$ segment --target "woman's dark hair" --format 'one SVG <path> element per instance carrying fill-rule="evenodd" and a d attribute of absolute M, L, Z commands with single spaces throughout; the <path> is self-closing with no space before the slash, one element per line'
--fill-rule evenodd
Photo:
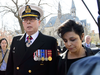
<path fill-rule="evenodd" d="M 82 25 L 78 23 L 77 23 L 73 20 L 67 20 L 58 28 L 57 33 L 62 39 L 63 37 L 63 35 L 67 32 L 73 31 L 77 34 L 79 35 L 79 36 L 81 40 L 81 36 L 83 32 L 84 34 L 84 30 Z"/>
<path fill-rule="evenodd" d="M 7 44 L 7 45 L 6 49 L 8 46 L 8 42 L 6 38 L 2 38 L 0 41 L 0 44 L 1 44 L 2 41 L 5 40 Z M 0 49 L 1 49 L 1 45 L 0 45 Z"/>

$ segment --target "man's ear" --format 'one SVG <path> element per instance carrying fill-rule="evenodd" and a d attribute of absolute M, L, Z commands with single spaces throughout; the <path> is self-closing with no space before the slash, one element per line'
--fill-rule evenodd
<path fill-rule="evenodd" d="M 38 21 L 40 27 L 41 20 Z"/>

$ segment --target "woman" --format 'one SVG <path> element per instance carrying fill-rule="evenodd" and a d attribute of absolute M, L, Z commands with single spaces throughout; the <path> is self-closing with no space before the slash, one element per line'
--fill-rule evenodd
<path fill-rule="evenodd" d="M 64 43 L 64 44 L 67 49 L 64 53 L 60 54 L 60 56 L 58 66 L 58 73 L 57 71 L 58 75 L 66 75 L 67 72 L 71 64 L 76 61 L 83 58 L 94 54 L 93 53 L 91 50 L 92 49 L 87 48 L 82 45 L 82 42 L 84 38 L 84 30 L 81 24 L 74 22 L 76 21 L 70 20 L 65 21 L 58 29 L 57 32 L 59 36 L 63 39 Z"/>
<path fill-rule="evenodd" d="M 5 75 L 6 68 L 8 57 L 9 52 L 8 51 L 7 46 L 8 48 L 8 41 L 4 38 L 3 37 L 0 41 L 0 75 Z"/>

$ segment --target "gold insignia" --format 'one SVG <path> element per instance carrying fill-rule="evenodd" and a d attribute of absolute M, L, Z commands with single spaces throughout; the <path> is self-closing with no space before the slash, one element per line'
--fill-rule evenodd
<path fill-rule="evenodd" d="M 43 56 L 41 59 L 43 62 L 45 60 Z"/>
<path fill-rule="evenodd" d="M 39 65 L 43 65 L 45 64 L 41 64 Z"/>
<path fill-rule="evenodd" d="M 25 9 L 25 13 L 31 13 L 31 8 L 27 5 Z"/>
<path fill-rule="evenodd" d="M 50 55 L 48 58 L 49 61 L 52 61 L 52 57 Z"/>
<path fill-rule="evenodd" d="M 28 70 L 29 73 L 31 73 L 31 70 Z"/>
<path fill-rule="evenodd" d="M 18 70 L 19 70 L 19 67 L 15 68 Z"/>

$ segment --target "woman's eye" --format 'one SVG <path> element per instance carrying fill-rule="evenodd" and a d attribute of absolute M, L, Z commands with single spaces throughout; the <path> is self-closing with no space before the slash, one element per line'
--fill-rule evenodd
<path fill-rule="evenodd" d="M 64 40 L 65 44 L 67 41 L 68 40 Z"/>
<path fill-rule="evenodd" d="M 71 39 L 71 41 L 75 41 L 77 39 Z"/>

